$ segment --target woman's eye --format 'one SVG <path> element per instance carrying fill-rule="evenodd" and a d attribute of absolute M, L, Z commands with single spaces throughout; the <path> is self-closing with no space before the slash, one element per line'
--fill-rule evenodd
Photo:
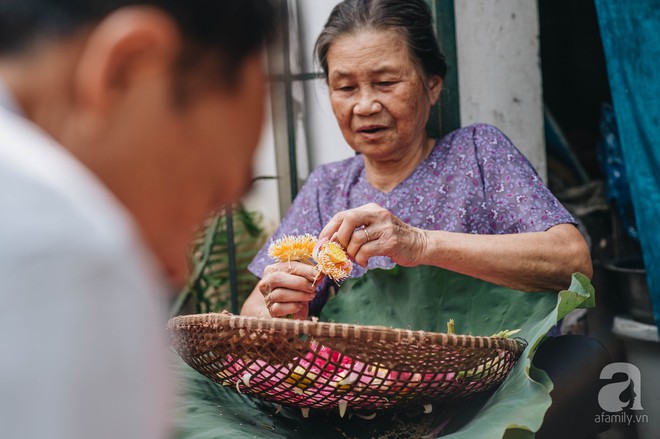
<path fill-rule="evenodd" d="M 349 92 L 355 89 L 355 87 L 353 86 L 342 86 L 337 88 L 339 91 L 348 92 Z"/>
<path fill-rule="evenodd" d="M 378 83 L 375 85 L 381 88 L 389 88 L 396 84 L 396 82 L 394 81 L 382 81 Z"/>

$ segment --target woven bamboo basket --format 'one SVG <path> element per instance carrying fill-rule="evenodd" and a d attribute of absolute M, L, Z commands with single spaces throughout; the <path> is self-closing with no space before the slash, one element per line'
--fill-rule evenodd
<path fill-rule="evenodd" d="M 339 408 L 342 415 L 347 408 L 357 413 L 372 413 L 377 410 L 406 408 L 437 402 L 464 398 L 494 389 L 505 379 L 525 348 L 524 341 L 503 338 L 435 333 L 373 326 L 237 316 L 224 312 L 174 317 L 168 324 L 173 346 L 186 363 L 210 379 L 235 391 L 284 405 L 330 410 Z"/>

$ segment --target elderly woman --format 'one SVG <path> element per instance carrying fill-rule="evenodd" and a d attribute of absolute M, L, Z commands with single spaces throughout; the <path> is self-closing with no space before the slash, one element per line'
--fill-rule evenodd
<path fill-rule="evenodd" d="M 566 211 L 545 186 L 528 161 L 499 129 L 486 125 L 473 125 L 455 131 L 440 139 L 429 138 L 425 129 L 431 108 L 439 99 L 447 66 L 436 41 L 428 8 L 422 0 L 401 2 L 394 0 L 346 0 L 335 7 L 316 43 L 316 54 L 326 76 L 333 111 L 346 142 L 359 154 L 353 158 L 318 167 L 309 178 L 272 238 L 307 233 L 337 240 L 359 265 L 351 276 L 362 276 L 368 269 L 401 266 L 434 265 L 522 291 L 560 290 L 568 286 L 573 272 L 592 273 L 589 250 L 571 215 Z M 324 302 L 330 282 L 315 283 L 316 269 L 303 263 L 273 263 L 268 257 L 266 244 L 249 267 L 261 280 L 242 308 L 242 314 L 279 317 L 291 314 L 306 319 L 310 310 L 315 313 Z"/>
<path fill-rule="evenodd" d="M 431 107 L 438 101 L 447 67 L 434 36 L 430 11 L 423 0 L 345 0 L 334 8 L 316 44 L 316 54 L 326 76 L 333 111 L 346 142 L 358 153 L 355 157 L 318 167 L 309 177 L 272 239 L 307 233 L 338 241 L 357 263 L 351 276 L 360 277 L 370 269 L 425 265 L 436 266 L 518 290 L 531 292 L 565 289 L 576 271 L 592 276 L 589 248 L 575 225 L 575 220 L 547 189 L 528 161 L 498 128 L 481 124 L 461 128 L 440 139 L 429 138 L 425 130 Z M 559 337 L 543 343 L 536 356 L 535 365 L 546 370 L 555 383 L 552 406 L 537 437 L 570 437 L 596 433 L 592 415 L 598 411 L 599 370 L 610 360 L 600 344 L 589 337 Z M 319 283 L 315 267 L 298 262 L 272 263 L 265 245 L 249 267 L 261 280 L 244 305 L 241 314 L 278 317 L 293 314 L 300 320 L 320 311 L 333 284 L 329 279 Z"/>

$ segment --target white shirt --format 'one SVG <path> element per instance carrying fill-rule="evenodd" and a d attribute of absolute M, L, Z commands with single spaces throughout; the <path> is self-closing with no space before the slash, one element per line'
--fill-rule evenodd
<path fill-rule="evenodd" d="M 146 248 L 130 216 L 113 196 L 92 173 L 33 124 L 17 115 L 7 95 L 0 93 L 0 438 L 20 439 L 166 438 L 171 386 L 167 371 L 165 289 L 153 257 Z"/>

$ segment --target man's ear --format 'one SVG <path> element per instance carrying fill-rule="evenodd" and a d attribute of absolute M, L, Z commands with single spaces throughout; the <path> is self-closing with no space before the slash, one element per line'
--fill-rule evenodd
<path fill-rule="evenodd" d="M 161 75 L 170 75 L 175 60 L 181 49 L 182 38 L 175 22 L 165 13 L 156 8 L 143 6 L 120 8 L 106 17 L 91 30 L 80 56 L 74 79 L 74 97 L 77 104 L 97 113 L 105 113 L 115 100 L 136 83 Z"/>
<path fill-rule="evenodd" d="M 435 105 L 439 99 L 443 84 L 443 80 L 440 76 L 434 75 L 429 78 L 427 84 L 429 92 L 429 97 L 431 105 Z"/>

